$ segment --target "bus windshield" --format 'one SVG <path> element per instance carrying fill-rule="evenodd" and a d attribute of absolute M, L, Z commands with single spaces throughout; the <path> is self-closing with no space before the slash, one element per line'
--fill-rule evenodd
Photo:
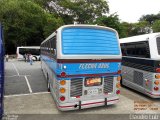
<path fill-rule="evenodd" d="M 62 32 L 62 50 L 63 54 L 74 55 L 87 55 L 85 54 L 92 55 L 119 55 L 120 53 L 119 45 L 117 36 L 115 32 L 110 30 L 99 29 L 81 28 L 65 28 Z"/>

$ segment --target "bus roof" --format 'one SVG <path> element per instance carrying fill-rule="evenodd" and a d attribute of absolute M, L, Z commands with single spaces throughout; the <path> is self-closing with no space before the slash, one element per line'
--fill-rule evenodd
<path fill-rule="evenodd" d="M 56 33 L 56 32 L 61 30 L 65 28 L 70 28 L 68 27 L 75 28 L 73 27 L 86 28 L 93 28 L 97 29 L 95 28 L 100 29 L 109 30 L 114 32 L 118 35 L 117 31 L 116 30 L 109 27 L 102 26 L 96 25 L 80 24 L 73 25 L 75 24 L 71 25 L 67 25 L 61 26 L 61 27 L 57 29 L 57 31 L 52 33 L 51 35 L 44 40 L 41 44 L 48 40 L 57 34 Z"/>
<path fill-rule="evenodd" d="M 157 33 L 153 33 L 141 35 L 129 37 L 120 39 L 120 41 L 119 39 L 120 43 L 128 43 L 132 42 L 145 41 L 152 40 L 150 39 L 156 36 L 160 36 L 160 32 Z"/>

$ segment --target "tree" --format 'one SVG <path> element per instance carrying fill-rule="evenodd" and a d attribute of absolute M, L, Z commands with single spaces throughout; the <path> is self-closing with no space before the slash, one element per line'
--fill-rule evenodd
<path fill-rule="evenodd" d="M 48 13 L 41 7 L 37 4 L 29 0 L 1 0 L 0 3 L 0 22 L 1 20 L 4 26 L 5 36 L 6 50 L 11 51 L 12 54 L 13 52 L 17 46 L 32 45 L 40 45 L 43 39 L 44 40 L 46 36 L 50 34 L 48 31 L 51 30 L 53 33 L 53 30 L 57 29 L 58 26 L 57 25 L 63 24 L 62 21 L 62 20 L 54 18 L 54 16 L 53 15 Z M 49 20 L 53 21 L 52 22 L 52 26 L 54 22 L 56 25 L 53 26 L 47 29 L 47 25 L 49 27 L 50 22 Z"/>
<path fill-rule="evenodd" d="M 137 35 L 146 34 L 151 32 L 151 29 L 149 23 L 146 21 L 140 21 L 140 22 L 132 24 L 131 34 L 132 36 Z"/>
<path fill-rule="evenodd" d="M 121 34 L 123 35 L 120 36 L 121 38 L 128 37 L 132 36 L 132 27 L 133 27 L 132 23 L 123 22 L 121 23 L 122 29 L 121 33 L 122 32 Z"/>
<path fill-rule="evenodd" d="M 152 25 L 155 21 L 160 19 L 160 13 L 156 14 L 153 14 L 143 15 L 140 19 L 139 21 L 146 21 L 150 24 L 148 25 Z"/>
<path fill-rule="evenodd" d="M 117 14 L 112 14 L 108 16 L 104 16 L 97 18 L 96 22 L 93 24 L 96 24 L 104 26 L 110 27 L 116 30 L 117 30 L 118 34 L 119 32 L 119 37 L 122 38 L 122 37 L 126 37 L 128 35 L 125 35 L 124 29 L 121 23 L 120 22 L 120 21 Z"/>
<path fill-rule="evenodd" d="M 54 14 L 58 15 L 59 16 L 63 19 L 65 24 L 70 24 L 74 22 L 75 21 L 82 24 L 85 23 L 89 23 L 93 21 L 95 21 L 96 18 L 101 17 L 104 13 L 108 13 L 109 11 L 109 7 L 106 1 L 104 0 L 53 0 L 53 1 L 49 3 L 49 8 L 48 10 Z"/>
<path fill-rule="evenodd" d="M 152 26 L 153 32 L 160 32 L 160 20 L 156 20 L 153 24 Z"/>
<path fill-rule="evenodd" d="M 46 22 L 43 28 L 44 32 L 43 34 L 45 37 L 46 38 L 58 28 L 64 24 L 62 19 L 59 17 L 55 18 L 52 14 L 48 13 L 45 14 L 46 20 Z"/>

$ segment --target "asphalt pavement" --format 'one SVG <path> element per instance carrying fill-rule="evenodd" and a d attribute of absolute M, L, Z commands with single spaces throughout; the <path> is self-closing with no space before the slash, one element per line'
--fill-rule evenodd
<path fill-rule="evenodd" d="M 25 94 L 32 93 L 43 92 L 47 92 L 47 85 L 43 74 L 40 68 L 40 62 L 35 61 L 33 64 L 34 65 L 31 65 L 27 62 L 14 60 L 10 60 L 10 61 L 5 63 L 5 95 L 10 95 Z"/>
<path fill-rule="evenodd" d="M 88 119 L 92 118 L 92 120 L 96 120 L 99 118 L 103 118 L 101 119 L 107 118 L 111 120 L 117 118 L 117 120 L 120 120 L 122 117 L 124 120 L 129 119 L 130 115 L 135 114 L 159 114 L 160 112 L 160 99 L 154 99 L 147 97 L 147 96 L 133 90 L 123 87 L 121 89 L 120 101 L 116 104 L 105 107 L 99 107 L 81 110 L 74 111 L 62 112 L 57 109 L 53 99 L 51 95 L 47 90 L 47 86 L 46 81 L 43 74 L 41 70 L 40 62 L 34 62 L 32 66 L 28 62 L 14 60 L 10 60 L 10 61 L 5 63 L 5 89 L 4 110 L 6 115 L 17 115 L 20 119 L 29 120 L 32 115 L 33 120 L 39 119 L 40 120 L 44 120 L 45 117 L 47 120 L 50 118 L 57 118 L 57 119 L 61 118 L 67 120 L 71 118 L 73 118 L 71 120 L 75 118 L 76 120 L 79 118 L 82 120 Z M 151 109 L 151 106 L 144 110 L 135 110 L 135 101 L 139 101 L 143 103 L 147 102 L 159 109 Z M 86 115 L 91 115 L 93 116 L 88 116 Z M 84 115 L 87 116 L 87 117 L 84 117 Z M 74 115 L 76 114 L 77 116 Z M 66 117 L 63 116 L 65 115 Z M 97 115 L 99 116 L 94 116 Z"/>

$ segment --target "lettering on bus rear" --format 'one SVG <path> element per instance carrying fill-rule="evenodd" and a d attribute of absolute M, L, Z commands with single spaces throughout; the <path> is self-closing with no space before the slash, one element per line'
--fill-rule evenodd
<path fill-rule="evenodd" d="M 109 63 L 98 63 L 100 64 L 96 63 L 91 63 L 87 64 L 80 64 L 79 69 L 93 69 L 102 68 L 100 69 L 104 68 L 102 69 L 106 68 L 109 68 Z"/>

